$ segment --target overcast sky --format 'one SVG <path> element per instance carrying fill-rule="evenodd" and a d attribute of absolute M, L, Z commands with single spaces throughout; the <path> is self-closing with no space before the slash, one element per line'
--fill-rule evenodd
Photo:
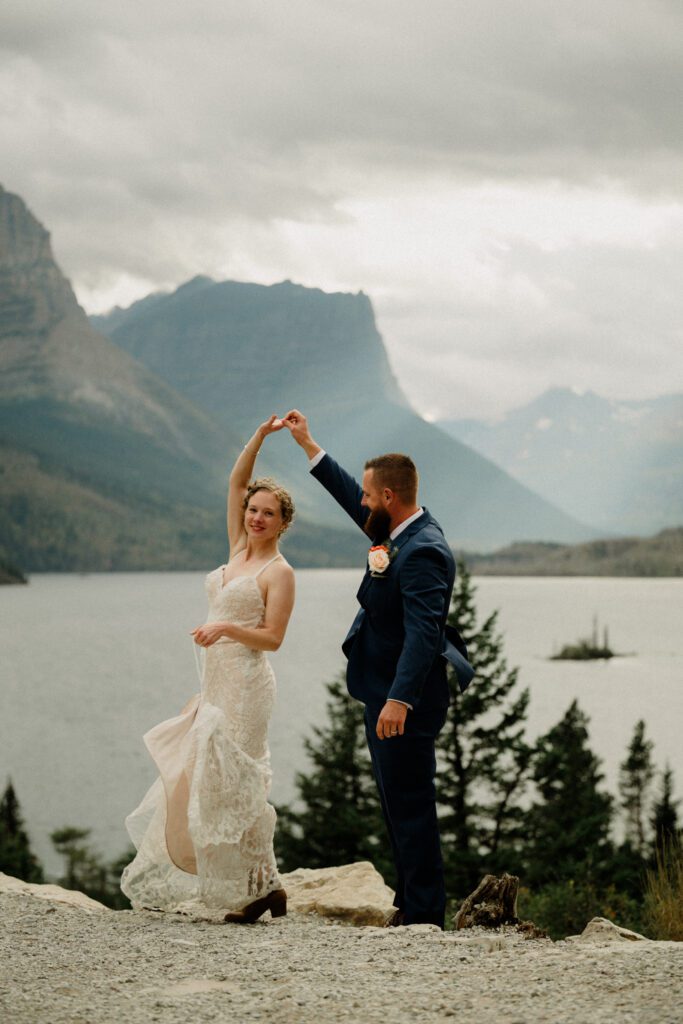
<path fill-rule="evenodd" d="M 101 311 L 200 274 L 270 283 L 286 279 L 330 290 L 363 290 L 371 296 L 396 375 L 416 408 L 429 417 L 495 416 L 552 386 L 572 386 L 626 399 L 683 390 L 682 274 L 683 234 L 682 0 L 426 0 L 260 0 L 117 0 L 3 0 L 0 16 L 0 128 L 3 186 L 21 195 L 52 233 L 55 254 L 88 311 Z"/>

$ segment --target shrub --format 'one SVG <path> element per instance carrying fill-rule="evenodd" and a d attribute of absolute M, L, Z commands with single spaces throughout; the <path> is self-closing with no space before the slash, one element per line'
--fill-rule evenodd
<path fill-rule="evenodd" d="M 105 861 L 87 842 L 91 833 L 91 829 L 82 829 L 71 826 L 65 826 L 51 833 L 50 838 L 56 850 L 65 859 L 65 874 L 57 883 L 68 889 L 77 890 L 114 909 L 128 909 L 130 904 L 126 896 L 121 892 L 119 883 L 122 870 L 134 857 L 135 850 L 131 849 L 111 863 Z"/>
<path fill-rule="evenodd" d="M 657 851 L 655 869 L 647 871 L 645 893 L 645 919 L 654 938 L 664 940 L 683 941 L 683 846 L 678 836 L 668 836 Z"/>
<path fill-rule="evenodd" d="M 619 892 L 612 886 L 600 891 L 589 881 L 570 880 L 547 885 L 534 894 L 524 887 L 519 890 L 518 913 L 521 919 L 530 920 L 555 940 L 580 933 L 592 918 L 598 916 L 611 920 L 623 927 L 641 931 L 643 926 L 640 904 L 626 894 Z"/>

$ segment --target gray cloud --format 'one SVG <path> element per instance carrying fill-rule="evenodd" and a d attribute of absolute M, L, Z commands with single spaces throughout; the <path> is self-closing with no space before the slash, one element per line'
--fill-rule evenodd
<path fill-rule="evenodd" d="M 450 374 L 469 371 L 475 409 L 496 382 L 489 405 L 505 402 L 511 380 L 520 395 L 573 375 L 596 387 L 633 389 L 652 346 L 670 346 L 680 314 L 673 268 L 680 254 L 673 232 L 662 232 L 651 245 L 645 228 L 635 240 L 574 238 L 568 225 L 555 249 L 542 246 L 542 226 L 498 229 L 489 219 L 481 182 L 524 192 L 556 189 L 557 201 L 546 206 L 551 220 L 577 188 L 599 195 L 630 194 L 642 205 L 672 203 L 672 223 L 679 223 L 683 129 L 679 108 L 683 7 L 675 0 L 550 3 L 546 0 L 447 2 L 293 0 L 289 3 L 156 0 L 100 5 L 88 0 L 5 0 L 1 17 L 0 130 L 5 144 L 4 185 L 22 194 L 52 231 L 58 256 L 84 296 L 108 295 L 121 280 L 138 289 L 173 284 L 196 272 L 248 274 L 262 280 L 290 277 L 331 287 L 364 287 L 376 300 L 396 366 L 423 408 L 436 402 L 437 383 L 420 371 L 409 341 L 416 336 Z M 472 199 L 471 248 L 478 253 L 454 285 L 438 273 L 444 240 L 415 265 L 409 239 L 401 235 L 399 258 L 382 260 L 363 222 L 386 197 L 435 190 L 445 207 Z M 347 238 L 344 265 L 328 253 L 336 236 Z M 650 365 L 647 387 L 657 388 L 665 376 Z"/>
<path fill-rule="evenodd" d="M 577 246 L 552 253 L 524 244 L 510 250 L 501 261 L 498 278 L 528 283 L 528 295 L 535 293 L 536 303 L 525 302 L 523 289 L 498 296 L 492 309 L 458 296 L 440 307 L 414 301 L 409 307 L 394 309 L 390 301 L 380 309 L 380 324 L 394 340 L 392 360 L 399 378 L 407 383 L 410 396 L 422 410 L 434 412 L 439 418 L 496 417 L 513 405 L 522 404 L 549 386 L 570 386 L 593 390 L 610 397 L 648 397 L 680 390 L 683 379 L 683 349 L 680 324 L 681 305 L 677 285 L 683 253 L 683 244 L 679 241 L 662 250 L 653 250 L 646 259 L 638 248 L 608 245 Z"/>

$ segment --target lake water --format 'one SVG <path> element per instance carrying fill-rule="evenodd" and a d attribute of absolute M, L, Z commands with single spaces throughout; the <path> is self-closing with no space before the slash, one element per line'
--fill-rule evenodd
<path fill-rule="evenodd" d="M 12 776 L 35 849 L 51 874 L 61 869 L 49 840 L 49 831 L 66 824 L 92 828 L 94 841 L 102 852 L 113 858 L 128 846 L 123 820 L 154 779 L 154 770 L 140 737 L 150 726 L 176 713 L 198 686 L 190 630 L 205 619 L 204 575 L 193 573 L 34 575 L 28 587 L 0 587 L 0 783 Z M 590 717 L 591 746 L 603 758 L 608 787 L 615 793 L 619 765 L 637 719 L 645 718 L 658 767 L 669 761 L 674 770 L 677 796 L 683 787 L 683 579 L 496 578 L 477 579 L 477 606 L 482 616 L 497 608 L 508 663 L 520 667 L 520 684 L 532 690 L 528 733 L 531 738 L 557 722 L 575 696 Z M 278 703 L 270 731 L 274 773 L 273 802 L 283 802 L 294 796 L 294 772 L 307 766 L 300 741 L 314 723 L 324 721 L 325 684 L 344 668 L 339 644 L 353 616 L 360 573 L 355 570 L 300 570 L 297 574 L 297 603 L 285 643 L 271 658 L 278 681 Z M 589 634 L 594 613 L 609 626 L 611 647 L 630 655 L 604 663 L 548 662 L 553 646 Z"/>

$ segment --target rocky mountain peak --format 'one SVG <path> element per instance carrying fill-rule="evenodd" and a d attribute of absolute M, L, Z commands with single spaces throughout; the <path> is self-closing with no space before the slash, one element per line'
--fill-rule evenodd
<path fill-rule="evenodd" d="M 0 266 L 1 270 L 33 267 L 44 260 L 53 260 L 49 233 L 31 213 L 20 197 L 5 190 L 0 184 Z"/>
<path fill-rule="evenodd" d="M 197 429 L 204 440 L 204 419 L 157 379 L 92 327 L 73 290 L 53 257 L 49 234 L 20 197 L 2 189 L 0 193 L 0 400 L 14 403 L 15 426 L 19 408 L 29 403 L 38 403 L 33 418 L 48 405 L 61 404 L 71 417 L 103 417 L 166 442 L 169 438 L 184 451 L 191 447 L 188 437 Z"/>
<path fill-rule="evenodd" d="M 52 330 L 69 312 L 80 311 L 76 298 L 69 283 L 59 269 L 53 257 L 49 233 L 33 215 L 20 197 L 0 187 L 0 338 L 24 339 Z"/>

